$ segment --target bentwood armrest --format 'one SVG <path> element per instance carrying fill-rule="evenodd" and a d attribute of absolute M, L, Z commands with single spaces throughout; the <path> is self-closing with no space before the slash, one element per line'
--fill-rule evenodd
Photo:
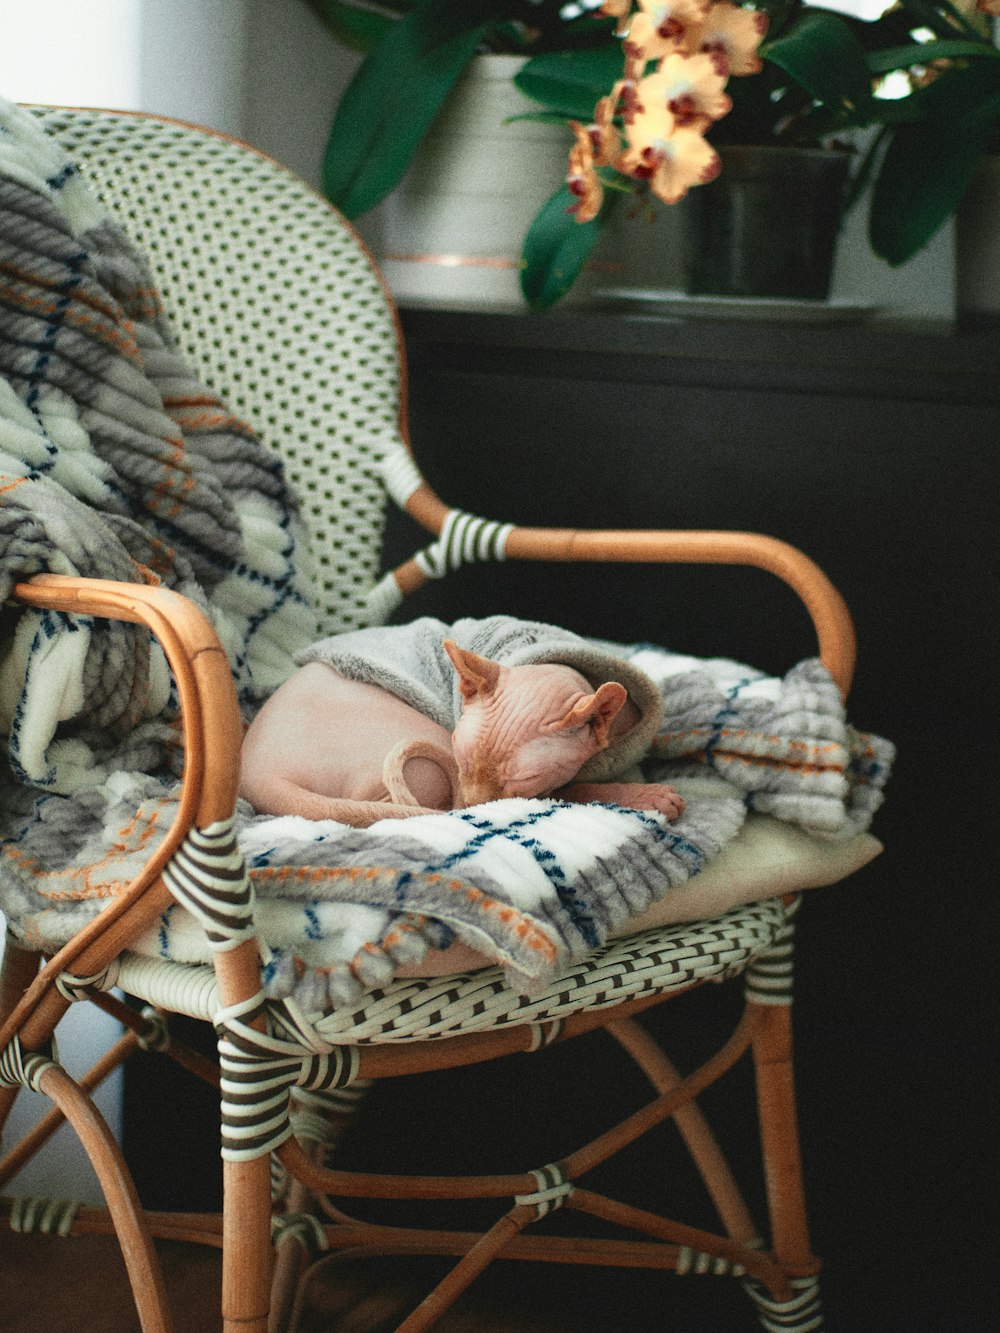
<path fill-rule="evenodd" d="M 791 589 L 805 606 L 816 634 L 819 655 L 846 699 L 853 678 L 857 648 L 853 620 L 842 596 L 819 566 L 799 549 L 782 540 L 754 532 L 698 530 L 602 530 L 524 527 L 513 527 L 506 538 L 504 553 L 506 559 L 567 563 L 576 562 L 725 564 L 757 568 L 776 576 Z M 439 534 L 450 511 L 426 483 L 409 497 L 405 509 L 429 531 Z M 414 560 L 394 571 L 401 588 L 407 593 L 422 583 L 426 577 Z"/>
<path fill-rule="evenodd" d="M 185 596 L 161 587 L 44 573 L 15 586 L 12 596 L 17 603 L 37 608 L 145 624 L 160 642 L 176 682 L 180 703 L 185 758 L 182 788 L 176 816 L 168 832 L 150 856 L 140 874 L 89 925 L 78 933 L 42 970 L 5 1026 L 15 1031 L 27 1012 L 50 987 L 55 977 L 68 968 L 82 976 L 102 969 L 163 912 L 173 899 L 160 873 L 190 831 L 232 817 L 238 790 L 241 722 L 229 664 L 212 625 L 200 609 Z"/>

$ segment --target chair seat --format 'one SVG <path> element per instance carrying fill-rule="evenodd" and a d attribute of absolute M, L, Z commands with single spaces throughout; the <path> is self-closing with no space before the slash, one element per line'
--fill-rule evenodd
<path fill-rule="evenodd" d="M 560 1020 L 583 1010 L 602 1009 L 647 995 L 670 992 L 744 971 L 753 960 L 770 950 L 788 921 L 787 899 L 807 889 L 835 883 L 852 874 L 881 851 L 881 843 L 868 833 L 835 842 L 821 840 L 770 816 L 750 815 L 739 833 L 701 874 L 674 888 L 639 919 L 631 930 L 588 954 L 534 994 L 521 995 L 498 965 L 441 975 L 408 978 L 369 992 L 360 1003 L 339 1006 L 312 1023 L 318 1036 L 336 1046 L 424 1040 Z M 183 964 L 127 953 L 114 980 L 128 992 L 157 1006 L 211 1021 L 218 1007 L 216 979 L 212 966 Z"/>
<path fill-rule="evenodd" d="M 428 1040 L 512 1026 L 555 1021 L 585 1009 L 604 1009 L 644 995 L 679 990 L 707 980 L 721 980 L 745 969 L 752 960 L 770 950 L 787 922 L 788 910 L 782 899 L 770 899 L 733 910 L 716 919 L 649 929 L 611 941 L 575 964 L 537 995 L 525 997 L 512 987 L 499 966 L 439 977 L 409 979 L 369 993 L 360 1005 L 341 1007 L 313 1022 L 317 1033 L 335 1046 Z M 129 954 L 122 958 L 115 984 L 151 1004 L 210 1021 L 218 1008 L 217 985 L 212 967 L 175 964 Z"/>
<path fill-rule="evenodd" d="M 785 903 L 804 890 L 836 883 L 854 873 L 881 851 L 881 843 L 867 832 L 839 841 L 820 840 L 771 816 L 749 815 L 740 831 L 701 873 L 673 889 L 607 943 L 585 956 L 530 996 L 519 993 L 499 966 L 402 979 L 367 993 L 359 1003 L 341 1005 L 312 1023 L 320 1036 L 334 1045 L 360 1045 L 427 1039 L 558 1020 L 583 1010 L 606 1008 L 648 994 L 673 991 L 743 971 L 753 959 L 770 949 L 789 918 Z M 219 1004 L 213 967 L 165 961 L 149 955 L 127 954 L 108 981 L 157 1006 L 211 1021 Z M 428 973 L 436 971 L 430 953 L 426 960 Z"/>

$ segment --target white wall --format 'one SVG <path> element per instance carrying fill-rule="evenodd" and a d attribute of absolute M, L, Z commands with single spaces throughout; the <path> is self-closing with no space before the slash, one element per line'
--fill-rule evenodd
<path fill-rule="evenodd" d="M 943 227 L 925 248 L 904 265 L 894 268 L 873 253 L 867 239 L 867 200 L 863 199 L 847 218 L 839 239 L 831 293 L 831 299 L 869 303 L 881 307 L 883 313 L 893 317 L 916 319 L 952 319 L 955 307 L 954 246 L 954 225 L 950 222 Z"/>
<path fill-rule="evenodd" d="M 245 134 L 247 140 L 292 168 L 319 190 L 324 150 L 335 108 L 361 57 L 336 42 L 303 0 L 247 0 L 248 95 Z M 378 209 L 355 224 L 377 254 L 380 234 Z"/>
<path fill-rule="evenodd" d="M 93 105 L 98 97 L 105 105 L 133 109 L 139 106 L 140 0 L 89 0 L 85 5 L 76 0 L 0 0 L 0 95 L 12 101 L 32 101 L 70 105 Z"/>
<path fill-rule="evenodd" d="M 248 90 L 247 51 L 247 0 L 140 0 L 141 45 L 139 75 L 139 109 L 200 123 L 238 137 L 244 136 Z"/>

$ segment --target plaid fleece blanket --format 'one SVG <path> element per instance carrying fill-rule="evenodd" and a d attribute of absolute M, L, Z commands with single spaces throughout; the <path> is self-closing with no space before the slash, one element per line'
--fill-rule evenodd
<path fill-rule="evenodd" d="M 400 964 L 458 936 L 502 962 L 519 985 L 533 987 L 605 939 L 609 930 L 700 870 L 738 830 L 748 808 L 769 811 L 825 836 L 844 836 L 867 826 L 887 779 L 893 748 L 848 726 L 835 686 L 818 662 L 802 663 L 780 681 L 731 663 L 695 661 L 654 647 L 600 644 L 643 670 L 664 694 L 664 721 L 647 757 L 648 775 L 675 782 L 689 798 L 679 821 L 611 806 L 513 800 L 365 829 L 238 812 L 239 839 L 250 868 L 261 932 L 270 949 L 265 980 L 272 995 L 293 995 L 309 1008 L 346 1001 L 390 979 Z M 0 101 L 0 594 L 40 570 L 164 583 L 193 598 L 212 619 L 229 656 L 245 718 L 284 679 L 315 635 L 296 508 L 275 458 L 182 363 L 141 257 L 93 198 L 74 166 L 24 113 Z M 24 609 L 5 617 L 0 645 L 0 727 L 7 761 L 0 772 L 0 908 L 23 939 L 55 949 L 101 910 L 140 868 L 174 817 L 180 764 L 177 700 L 162 653 L 138 627 Z M 206 936 L 182 908 L 175 906 L 137 946 L 138 951 L 184 961 L 208 960 Z"/>

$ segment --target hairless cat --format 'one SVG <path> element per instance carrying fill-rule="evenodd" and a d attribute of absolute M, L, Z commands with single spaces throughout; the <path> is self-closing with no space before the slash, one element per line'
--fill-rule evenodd
<path fill-rule="evenodd" d="M 563 664 L 503 665 L 444 640 L 444 646 L 457 674 L 463 710 L 453 733 L 380 685 L 349 679 L 321 662 L 307 662 L 273 694 L 248 729 L 243 747 L 240 792 L 260 813 L 299 815 L 365 827 L 383 818 L 400 818 L 468 806 L 505 797 L 551 797 L 576 802 L 602 801 L 658 812 L 673 820 L 683 812 L 683 800 L 669 785 L 619 782 L 576 784 L 572 781 L 586 761 L 634 724 L 637 712 L 623 684 L 608 680 L 594 689 L 579 672 Z"/>

